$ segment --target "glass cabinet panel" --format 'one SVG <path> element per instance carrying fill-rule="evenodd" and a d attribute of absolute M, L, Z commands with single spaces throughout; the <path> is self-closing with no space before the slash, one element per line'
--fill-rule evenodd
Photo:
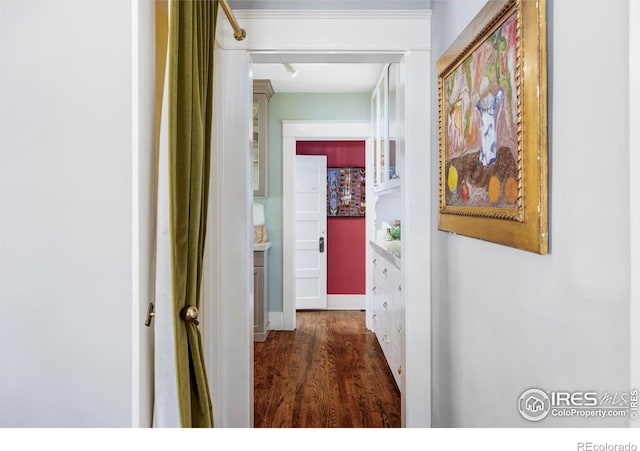
<path fill-rule="evenodd" d="M 398 64 L 393 63 L 386 66 L 372 95 L 372 102 L 371 106 L 372 114 L 374 157 L 373 175 L 374 179 L 374 188 L 378 190 L 385 190 L 398 185 L 398 169 L 399 139 L 398 135 L 399 125 L 399 112 L 397 106 L 399 79 Z"/>
<path fill-rule="evenodd" d="M 398 78 L 398 64 L 390 64 L 388 68 L 388 119 L 387 123 L 388 131 L 388 170 L 387 174 L 389 180 L 397 179 L 398 175 L 397 173 L 398 127 L 397 100 Z"/>
<path fill-rule="evenodd" d="M 373 174 L 373 182 L 375 188 L 380 184 L 380 174 L 378 162 L 381 144 L 381 136 L 379 116 L 380 112 L 379 90 L 377 87 L 372 94 L 372 102 L 371 107 L 373 131 L 373 159 L 374 163 Z"/>
<path fill-rule="evenodd" d="M 269 80 L 253 80 L 253 96 L 252 119 L 253 126 L 252 139 L 252 151 L 253 191 L 255 197 L 267 197 L 267 173 L 268 121 L 268 104 L 270 99 L 273 94 L 273 90 Z"/>
<path fill-rule="evenodd" d="M 258 113 L 259 109 L 258 102 L 254 100 L 253 105 L 253 130 L 252 137 L 253 135 L 252 146 L 252 158 L 253 180 L 253 190 L 255 196 L 255 192 L 260 190 L 260 163 L 259 140 L 259 115 Z"/>
<path fill-rule="evenodd" d="M 389 146 L 388 131 L 388 79 L 385 69 L 385 73 L 380 83 L 380 93 L 379 97 L 380 109 L 379 119 L 380 123 L 379 125 L 381 136 L 381 140 L 379 160 L 379 183 L 385 183 L 387 179 Z"/>

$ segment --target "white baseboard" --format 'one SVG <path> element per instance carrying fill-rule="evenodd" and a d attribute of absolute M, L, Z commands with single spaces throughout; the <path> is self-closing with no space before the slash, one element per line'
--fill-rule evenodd
<path fill-rule="evenodd" d="M 283 330 L 283 312 L 269 312 L 269 316 L 270 330 Z"/>
<path fill-rule="evenodd" d="M 366 306 L 366 295 L 362 294 L 363 295 L 327 295 L 327 309 L 332 310 L 365 310 Z"/>
<path fill-rule="evenodd" d="M 366 295 L 327 295 L 327 310 L 366 310 Z M 284 330 L 283 325 L 283 312 L 269 312 L 269 320 L 270 326 L 269 330 Z"/>

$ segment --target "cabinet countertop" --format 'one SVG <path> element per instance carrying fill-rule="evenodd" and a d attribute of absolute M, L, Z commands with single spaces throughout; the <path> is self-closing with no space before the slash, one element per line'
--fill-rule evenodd
<path fill-rule="evenodd" d="M 265 251 L 269 249 L 272 245 L 272 243 L 270 242 L 265 242 L 261 243 L 254 243 L 253 246 L 253 250 L 256 251 Z"/>
<path fill-rule="evenodd" d="M 370 241 L 371 247 L 379 254 L 392 264 L 398 269 L 401 270 L 401 259 L 395 256 L 390 252 L 386 249 L 374 241 Z"/>

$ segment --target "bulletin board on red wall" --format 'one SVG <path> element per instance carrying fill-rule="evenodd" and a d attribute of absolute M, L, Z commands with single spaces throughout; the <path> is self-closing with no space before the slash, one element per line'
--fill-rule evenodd
<path fill-rule="evenodd" d="M 332 217 L 360 217 L 365 216 L 366 208 L 366 200 L 365 196 L 366 186 L 365 168 L 360 167 L 327 168 L 327 216 Z"/>

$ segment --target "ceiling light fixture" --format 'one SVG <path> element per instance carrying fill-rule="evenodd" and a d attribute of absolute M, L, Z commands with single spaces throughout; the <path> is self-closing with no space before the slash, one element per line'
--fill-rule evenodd
<path fill-rule="evenodd" d="M 298 73 L 299 72 L 290 65 L 292 64 L 287 63 L 283 63 L 284 66 L 287 71 L 291 73 L 291 78 L 294 78 Z"/>

